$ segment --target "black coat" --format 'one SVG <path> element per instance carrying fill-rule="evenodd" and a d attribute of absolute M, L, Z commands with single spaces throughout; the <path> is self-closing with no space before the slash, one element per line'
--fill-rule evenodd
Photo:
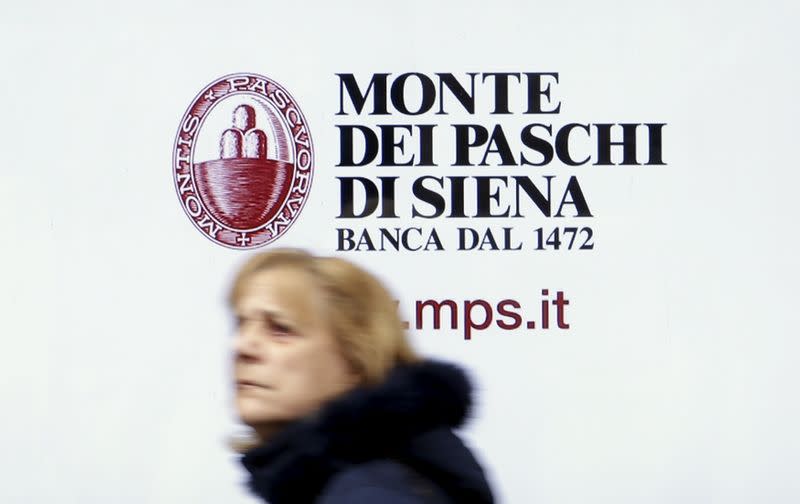
<path fill-rule="evenodd" d="M 315 415 L 292 424 L 267 443 L 248 452 L 242 457 L 242 463 L 250 473 L 250 487 L 254 493 L 273 504 L 493 504 L 493 498 L 482 469 L 471 453 L 451 429 L 459 426 L 466 420 L 471 404 L 471 387 L 463 371 L 454 365 L 431 361 L 395 368 L 383 384 L 359 388 L 329 403 Z"/>

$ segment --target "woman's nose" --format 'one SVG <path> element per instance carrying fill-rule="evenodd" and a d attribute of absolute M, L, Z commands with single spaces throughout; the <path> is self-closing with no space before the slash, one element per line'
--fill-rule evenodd
<path fill-rule="evenodd" d="M 263 346 L 261 339 L 252 324 L 242 324 L 237 330 L 234 339 L 234 351 L 238 360 L 258 360 L 262 358 Z"/>

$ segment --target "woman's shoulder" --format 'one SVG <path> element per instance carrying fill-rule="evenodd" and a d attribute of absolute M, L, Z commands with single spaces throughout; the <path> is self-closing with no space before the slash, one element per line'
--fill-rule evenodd
<path fill-rule="evenodd" d="M 340 472 L 330 480 L 317 500 L 317 504 L 449 504 L 450 500 L 445 495 L 434 483 L 403 463 L 388 459 L 380 459 L 352 466 Z"/>

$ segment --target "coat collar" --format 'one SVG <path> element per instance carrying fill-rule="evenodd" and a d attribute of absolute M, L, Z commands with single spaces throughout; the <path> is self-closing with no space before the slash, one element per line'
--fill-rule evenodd
<path fill-rule="evenodd" d="M 442 477 L 453 479 L 456 486 L 474 487 L 475 483 L 457 481 L 465 475 L 480 476 L 481 481 L 477 483 L 491 498 L 481 470 L 468 451 L 449 430 L 463 424 L 471 409 L 471 386 L 463 371 L 454 365 L 433 361 L 426 361 L 417 364 L 400 366 L 394 369 L 384 382 L 376 386 L 358 388 L 329 403 L 314 415 L 291 424 L 267 443 L 248 452 L 242 457 L 242 463 L 251 474 L 250 487 L 256 494 L 273 503 L 312 503 L 331 476 L 349 466 L 375 459 L 394 458 L 411 464 L 428 456 L 418 441 L 427 433 L 444 429 L 453 437 L 464 452 L 460 458 L 475 465 L 465 472 L 459 467 L 433 467 L 430 459 L 421 462 L 432 471 L 427 471 L 440 484 Z"/>

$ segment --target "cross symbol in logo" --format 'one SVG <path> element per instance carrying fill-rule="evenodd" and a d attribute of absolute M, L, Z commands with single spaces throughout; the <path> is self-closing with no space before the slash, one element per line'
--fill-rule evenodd
<path fill-rule="evenodd" d="M 245 233 L 243 231 L 240 236 L 236 238 L 236 241 L 242 246 L 246 246 L 251 242 L 251 238 L 247 237 Z"/>

